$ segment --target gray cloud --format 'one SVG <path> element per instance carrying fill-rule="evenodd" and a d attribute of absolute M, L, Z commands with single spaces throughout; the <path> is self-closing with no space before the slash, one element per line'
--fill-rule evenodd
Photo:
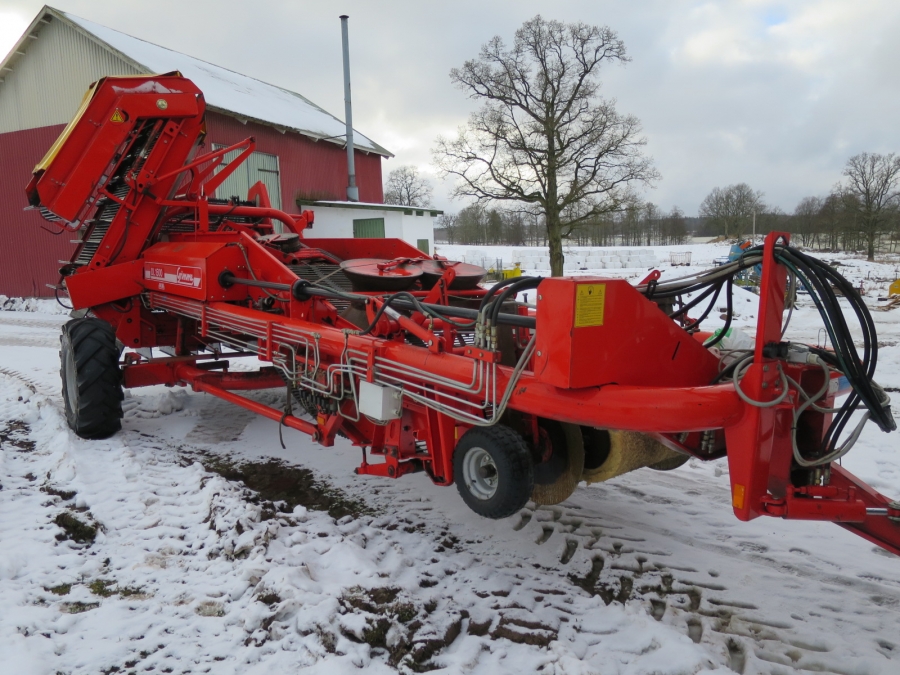
<path fill-rule="evenodd" d="M 561 0 L 550 5 L 536 0 L 438 3 L 407 0 L 330 2 L 259 0 L 254 2 L 159 0 L 154 1 L 61 0 L 54 6 L 116 29 L 302 93 L 342 117 L 339 13 L 349 13 L 355 126 L 397 154 L 384 165 L 385 171 L 405 163 L 430 171 L 430 151 L 437 133 L 452 133 L 476 104 L 450 85 L 449 69 L 476 55 L 481 44 L 497 34 L 510 41 L 517 26 L 540 11 L 547 18 L 611 25 L 624 39 L 633 61 L 625 67 L 613 67 L 603 74 L 605 96 L 616 98 L 621 110 L 639 116 L 662 179 L 646 196 L 666 209 L 677 205 L 692 214 L 712 187 L 743 181 L 765 193 L 767 201 L 790 212 L 802 196 L 825 193 L 838 179 L 846 158 L 860 151 L 899 151 L 897 69 L 900 45 L 894 38 L 900 27 L 900 4 L 892 0 L 724 1 L 656 0 L 628 3 L 591 0 Z M 29 21 L 41 8 L 40 0 L 0 0 L 0 51 L 11 46 L 10 26 Z M 438 186 L 436 205 L 455 210 L 463 205 L 447 201 L 447 186 Z"/>

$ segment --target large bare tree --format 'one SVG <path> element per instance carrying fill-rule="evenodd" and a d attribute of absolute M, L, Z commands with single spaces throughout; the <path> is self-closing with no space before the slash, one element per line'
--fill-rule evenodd
<path fill-rule="evenodd" d="M 766 208 L 762 200 L 763 193 L 753 190 L 745 183 L 740 183 L 723 188 L 715 187 L 700 204 L 699 215 L 704 218 L 714 227 L 715 231 L 720 232 L 727 238 L 740 236 L 751 229 L 754 215 L 762 213 Z"/>
<path fill-rule="evenodd" d="M 429 207 L 432 198 L 433 188 L 430 182 L 419 174 L 418 168 L 411 165 L 404 165 L 390 172 L 384 188 L 384 203 L 417 207 Z"/>
<path fill-rule="evenodd" d="M 885 155 L 874 153 L 861 153 L 850 158 L 847 163 L 843 172 L 846 180 L 843 190 L 846 205 L 854 211 L 856 226 L 865 239 L 867 250 L 867 260 L 874 261 L 876 243 L 880 235 L 890 228 L 900 201 L 900 158 L 893 153 Z"/>
<path fill-rule="evenodd" d="M 479 56 L 450 71 L 451 80 L 472 98 L 484 102 L 454 139 L 438 138 L 434 153 L 435 163 L 445 176 L 457 178 L 454 196 L 494 202 L 518 202 L 536 206 L 543 215 L 547 229 L 552 275 L 563 274 L 562 240 L 579 223 L 616 210 L 629 201 L 632 185 L 650 183 L 658 177 L 649 158 L 643 156 L 645 142 L 637 118 L 617 112 L 614 100 L 601 98 L 598 76 L 602 65 L 628 62 L 624 44 L 610 27 L 545 20 L 539 15 L 521 25 L 509 48 L 498 35 L 482 46 Z"/>

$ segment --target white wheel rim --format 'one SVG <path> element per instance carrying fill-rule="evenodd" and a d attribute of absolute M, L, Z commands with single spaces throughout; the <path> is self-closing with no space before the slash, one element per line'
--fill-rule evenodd
<path fill-rule="evenodd" d="M 497 490 L 498 484 L 498 474 L 496 465 L 492 457 L 484 448 L 474 447 L 467 452 L 463 464 L 463 480 L 472 495 L 480 500 L 487 500 L 493 497 Z"/>

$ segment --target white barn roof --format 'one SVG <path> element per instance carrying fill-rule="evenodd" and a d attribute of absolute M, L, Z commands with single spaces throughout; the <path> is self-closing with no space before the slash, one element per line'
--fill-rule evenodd
<path fill-rule="evenodd" d="M 113 52 L 140 72 L 150 74 L 178 71 L 191 80 L 203 91 L 209 109 L 247 120 L 257 121 L 284 130 L 292 130 L 317 140 L 326 140 L 343 146 L 346 131 L 345 123 L 299 94 L 145 41 L 95 23 L 66 12 L 45 6 L 17 45 L 3 61 L 0 66 L 10 66 L 21 53 L 20 45 L 47 14 L 74 27 Z M 389 157 L 392 153 L 354 129 L 354 144 L 358 149 Z"/>

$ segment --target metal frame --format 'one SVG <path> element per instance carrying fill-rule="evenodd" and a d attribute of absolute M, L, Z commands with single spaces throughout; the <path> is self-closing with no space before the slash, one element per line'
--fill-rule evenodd
<path fill-rule="evenodd" d="M 268 207 L 261 183 L 254 186 L 263 206 L 209 201 L 224 172 L 212 174 L 225 152 L 244 147 L 243 158 L 254 149 L 253 139 L 191 160 L 203 128 L 202 95 L 184 78 L 165 75 L 158 83 L 180 94 L 136 93 L 146 79 L 107 78 L 96 85 L 92 100 L 53 160 L 45 163 L 28 188 L 31 201 L 57 217 L 61 227 L 82 227 L 111 197 L 106 184 L 129 187 L 90 264 L 65 267 L 64 283 L 76 308 L 84 308 L 113 325 L 126 347 L 170 347 L 176 356 L 152 359 L 128 353 L 122 366 L 126 387 L 160 384 L 188 386 L 219 397 L 310 435 L 316 442 L 329 447 L 339 432 L 364 451 L 357 473 L 393 477 L 424 470 L 439 486 L 453 483 L 453 452 L 458 438 L 471 426 L 495 424 L 508 409 L 536 428 L 538 417 L 585 426 L 649 433 L 674 450 L 705 460 L 728 455 L 734 514 L 744 521 L 761 516 L 834 521 L 900 555 L 900 507 L 835 464 L 810 485 L 792 484 L 791 423 L 803 399 L 794 388 L 767 408 L 740 399 L 732 383 L 711 385 L 719 360 L 647 298 L 624 281 L 598 278 L 547 279 L 537 287 L 537 311 L 522 307 L 508 321 L 515 365 L 502 364 L 502 350 L 461 342 L 459 325 L 408 305 L 409 315 L 385 310 L 366 332 L 339 312 L 331 300 L 339 298 L 363 306 L 370 322 L 385 302 L 385 293 L 313 293 L 290 268 L 292 261 L 372 256 L 372 241 L 311 239 L 311 246 L 294 252 L 266 243 L 275 219 L 300 240 L 312 214 L 293 215 Z M 774 259 L 775 246 L 790 235 L 775 232 L 766 238 L 760 288 L 760 308 L 754 357 L 740 384 L 749 399 L 764 404 L 780 398 L 783 370 L 796 382 L 821 376 L 821 368 L 767 357 L 765 346 L 780 342 L 787 270 Z M 285 386 L 304 390 L 317 407 L 311 421 L 254 401 L 234 391 Z M 400 419 L 375 420 L 359 414 L 358 389 L 362 380 L 395 389 L 403 394 Z M 450 266 L 434 290 L 413 292 L 423 302 L 452 309 L 453 296 L 479 299 L 486 291 L 448 292 L 455 274 Z M 257 356 L 264 365 L 257 373 L 230 372 L 220 345 Z M 115 173 L 137 138 L 146 151 L 139 170 Z M 580 314 L 578 295 L 589 286 L 605 295 L 594 314 Z M 423 254 L 404 242 L 384 240 L 378 245 L 394 251 L 393 257 L 421 258 Z M 821 438 L 830 416 L 823 415 L 805 432 L 809 443 Z M 124 111 L 127 122 L 113 122 L 115 110 Z M 90 181 L 71 182 L 76 173 Z M 830 407 L 833 392 L 820 402 Z"/>

